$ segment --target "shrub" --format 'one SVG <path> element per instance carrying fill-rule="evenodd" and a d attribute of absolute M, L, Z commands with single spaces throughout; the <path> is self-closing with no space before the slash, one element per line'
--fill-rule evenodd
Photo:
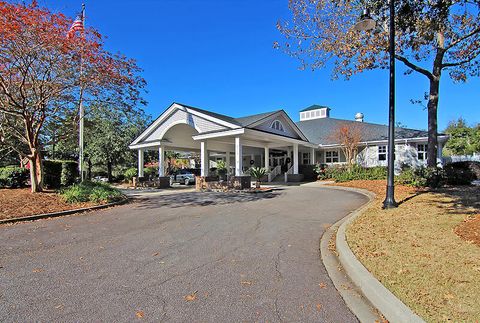
<path fill-rule="evenodd" d="M 445 179 L 448 185 L 469 185 L 473 181 L 480 178 L 480 162 L 467 161 L 465 162 L 458 162 L 446 165 L 444 168 L 445 172 Z"/>
<path fill-rule="evenodd" d="M 0 187 L 13 188 L 25 187 L 29 178 L 29 170 L 27 169 L 15 166 L 8 166 L 0 168 Z"/>
<path fill-rule="evenodd" d="M 78 175 L 78 163 L 75 161 L 53 160 L 45 160 L 41 163 L 43 164 L 44 178 L 44 184 L 48 187 L 54 188 L 58 188 L 62 186 L 66 186 L 70 185 L 74 183 Z"/>
<path fill-rule="evenodd" d="M 423 173 L 423 169 L 419 168 L 418 169 L 412 168 L 404 168 L 399 175 L 395 177 L 395 182 L 398 184 L 416 187 L 424 187 L 427 185 L 427 181 Z"/>
<path fill-rule="evenodd" d="M 319 179 L 332 179 L 338 182 L 344 182 L 354 180 L 375 180 L 386 179 L 387 171 L 385 167 L 377 167 L 367 168 L 356 165 L 349 169 L 345 166 L 333 166 L 327 167 L 320 165 L 316 165 L 316 171 L 319 175 Z"/>
<path fill-rule="evenodd" d="M 106 183 L 85 181 L 81 183 L 73 185 L 63 189 L 60 193 L 64 200 L 69 203 L 88 202 L 100 203 L 103 202 L 111 202 L 119 200 L 123 198 L 123 194 L 117 189 L 113 187 Z"/>
<path fill-rule="evenodd" d="M 138 171 L 137 168 L 133 167 L 128 169 L 127 169 L 124 174 L 126 180 L 131 181 L 132 181 L 133 177 L 137 176 Z"/>
<path fill-rule="evenodd" d="M 400 174 L 401 175 L 396 176 L 395 181 L 399 184 L 417 187 L 429 187 L 436 188 L 444 185 L 446 180 L 444 169 L 437 167 L 424 168 L 426 167 L 419 167 L 417 168 L 404 168 Z"/>
<path fill-rule="evenodd" d="M 144 170 L 144 177 L 148 177 L 148 178 L 157 176 L 158 172 L 158 166 L 153 166 L 151 167 L 145 167 Z"/>

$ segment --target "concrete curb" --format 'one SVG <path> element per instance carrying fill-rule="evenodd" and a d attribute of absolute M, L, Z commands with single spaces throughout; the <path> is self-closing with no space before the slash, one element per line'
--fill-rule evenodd
<path fill-rule="evenodd" d="M 382 322 L 382 319 L 375 307 L 364 297 L 358 288 L 350 279 L 341 265 L 336 253 L 330 249 L 330 241 L 335 239 L 338 227 L 347 219 L 345 217 L 328 228 L 322 236 L 320 242 L 320 246 L 321 258 L 324 265 L 331 280 L 348 307 L 358 319 L 361 322 Z"/>
<path fill-rule="evenodd" d="M 128 197 L 119 201 L 106 204 L 89 207 L 70 210 L 56 212 L 34 215 L 0 220 L 0 225 L 5 224 L 20 222 L 27 221 L 32 221 L 41 219 L 57 217 L 78 213 L 102 209 L 127 203 L 130 199 Z"/>
<path fill-rule="evenodd" d="M 340 225 L 336 235 L 336 249 L 338 253 L 338 258 L 346 273 L 354 284 L 358 287 L 361 292 L 378 311 L 390 322 L 424 322 L 424 320 L 417 315 L 374 277 L 355 256 L 349 247 L 346 238 L 346 228 L 372 204 L 375 194 L 365 190 L 335 186 L 330 188 L 356 192 L 364 195 L 368 197 L 370 201 L 346 217 Z"/>

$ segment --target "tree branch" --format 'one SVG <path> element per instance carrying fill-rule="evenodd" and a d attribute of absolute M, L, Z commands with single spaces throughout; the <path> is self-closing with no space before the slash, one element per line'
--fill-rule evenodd
<path fill-rule="evenodd" d="M 467 34 L 462 37 L 461 37 L 456 40 L 451 42 L 445 49 L 447 50 L 455 46 L 459 43 L 480 32 L 480 27 L 478 27 L 471 32 Z"/>
<path fill-rule="evenodd" d="M 400 55 L 396 54 L 395 53 L 395 58 L 400 61 L 404 63 L 405 65 L 413 70 L 422 74 L 429 78 L 431 81 L 433 78 L 433 74 L 427 70 L 418 66 L 419 65 L 414 64 L 411 62 L 406 58 Z"/>

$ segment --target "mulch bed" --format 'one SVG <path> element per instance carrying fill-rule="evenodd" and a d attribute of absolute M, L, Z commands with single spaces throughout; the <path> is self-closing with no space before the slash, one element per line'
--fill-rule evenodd
<path fill-rule="evenodd" d="M 465 220 L 465 222 L 461 224 L 455 229 L 455 233 L 465 240 L 473 243 L 480 247 L 480 215 L 475 218 Z"/>
<path fill-rule="evenodd" d="M 0 189 L 0 219 L 6 219 L 40 214 L 70 210 L 86 207 L 94 206 L 94 203 L 78 203 L 70 204 L 65 202 L 57 193 L 53 192 L 31 193 L 29 188 L 23 189 Z"/>

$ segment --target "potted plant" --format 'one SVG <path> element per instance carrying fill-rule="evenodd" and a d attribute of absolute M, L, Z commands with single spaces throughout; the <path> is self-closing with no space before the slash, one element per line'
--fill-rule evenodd
<path fill-rule="evenodd" d="M 256 179 L 256 188 L 259 189 L 261 184 L 261 180 L 268 172 L 265 168 L 257 167 L 252 167 L 250 170 L 250 175 Z"/>
<path fill-rule="evenodd" d="M 217 161 L 217 168 L 216 170 L 220 180 L 226 180 L 226 175 L 228 170 L 226 165 L 225 161 L 221 160 L 219 161 Z"/>

